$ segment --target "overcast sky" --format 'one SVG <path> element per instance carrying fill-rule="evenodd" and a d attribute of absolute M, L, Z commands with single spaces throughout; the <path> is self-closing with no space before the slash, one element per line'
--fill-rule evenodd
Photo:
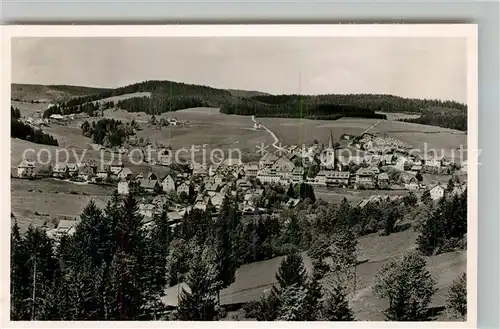
<path fill-rule="evenodd" d="M 146 80 L 168 80 L 226 88 L 256 90 L 277 94 L 286 93 L 320 94 L 331 93 L 384 93 L 407 97 L 448 99 L 466 102 L 466 83 L 467 71 L 466 38 L 338 38 L 25 38 L 12 40 L 12 80 L 17 83 L 78 85 L 102 87 L 117 87 Z"/>

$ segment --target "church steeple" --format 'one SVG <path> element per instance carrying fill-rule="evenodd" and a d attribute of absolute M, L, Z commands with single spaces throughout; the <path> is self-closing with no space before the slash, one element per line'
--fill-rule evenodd
<path fill-rule="evenodd" d="M 332 150 L 333 150 L 333 138 L 331 130 L 330 132 L 329 145 L 329 149 Z"/>

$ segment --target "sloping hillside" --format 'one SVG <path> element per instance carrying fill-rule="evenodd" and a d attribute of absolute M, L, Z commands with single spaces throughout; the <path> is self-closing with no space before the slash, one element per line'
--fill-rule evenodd
<path fill-rule="evenodd" d="M 11 86 L 11 99 L 16 101 L 29 102 L 34 101 L 44 103 L 58 102 L 66 100 L 72 97 L 88 95 L 98 93 L 107 90 L 103 88 L 96 88 L 79 86 L 59 85 L 46 85 L 24 84 L 17 84 L 13 83 Z"/>

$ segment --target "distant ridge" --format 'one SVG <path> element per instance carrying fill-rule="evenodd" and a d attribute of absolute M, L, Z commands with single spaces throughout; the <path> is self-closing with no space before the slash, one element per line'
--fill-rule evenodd
<path fill-rule="evenodd" d="M 58 106 L 51 109 L 49 115 L 57 113 L 64 114 L 83 112 L 93 113 L 95 109 L 87 104 L 98 100 L 119 96 L 125 96 L 114 102 L 110 102 L 105 106 L 118 108 L 131 112 L 144 112 L 150 114 L 157 114 L 189 108 L 198 107 L 219 108 L 221 113 L 243 115 L 253 115 L 257 117 L 303 118 L 312 119 L 335 120 L 344 117 L 386 119 L 385 115 L 378 112 L 424 113 L 428 108 L 446 108 L 462 110 L 467 110 L 467 105 L 452 101 L 407 98 L 383 94 L 333 94 L 311 95 L 273 95 L 258 91 L 249 91 L 234 89 L 225 89 L 165 80 L 148 80 L 113 89 L 72 86 L 47 86 L 12 84 L 13 100 L 20 95 L 22 100 L 45 99 L 51 102 L 57 102 Z M 148 93 L 148 97 L 128 96 L 139 93 Z"/>

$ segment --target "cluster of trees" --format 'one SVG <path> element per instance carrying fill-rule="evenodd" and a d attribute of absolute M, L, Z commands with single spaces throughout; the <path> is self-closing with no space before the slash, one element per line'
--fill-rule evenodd
<path fill-rule="evenodd" d="M 175 96 L 171 97 L 166 95 L 153 95 L 150 97 L 135 97 L 117 101 L 117 108 L 132 112 L 144 112 L 150 114 L 160 114 L 165 112 L 181 110 L 182 109 L 198 107 L 207 107 L 211 105 L 202 98 L 197 96 Z"/>
<path fill-rule="evenodd" d="M 46 109 L 43 114 L 43 118 L 47 118 L 54 114 L 67 115 L 71 114 L 84 113 L 88 114 L 90 116 L 94 116 L 100 111 L 105 108 L 96 102 L 90 102 L 82 104 L 74 105 L 69 105 L 66 103 L 56 104 Z"/>
<path fill-rule="evenodd" d="M 94 143 L 103 145 L 107 147 L 120 146 L 127 140 L 127 137 L 134 134 L 134 128 L 135 124 L 134 122 L 125 124 L 118 120 L 107 118 L 96 121 L 92 121 L 91 125 L 88 121 L 84 121 L 81 126 L 83 135 L 92 139 Z"/>
<path fill-rule="evenodd" d="M 312 104 L 316 105 L 323 104 L 333 104 L 351 106 L 368 109 L 373 111 L 390 112 L 408 112 L 419 113 L 430 107 L 446 107 L 459 109 L 463 110 L 467 108 L 465 104 L 461 104 L 453 101 L 448 101 L 405 98 L 391 95 L 371 94 L 328 94 L 324 95 L 311 96 L 297 95 L 257 95 L 250 98 L 262 103 L 278 105 L 283 104 L 293 104 L 301 101 L 302 105 L 307 104 Z"/>
<path fill-rule="evenodd" d="M 446 112 L 435 111 L 431 110 L 423 112 L 419 118 L 409 119 L 399 119 L 399 121 L 422 124 L 427 125 L 438 126 L 440 127 L 454 129 L 462 131 L 467 131 L 467 124 L 468 120 L 467 111 L 465 110 L 448 109 Z"/>
<path fill-rule="evenodd" d="M 417 241 L 420 249 L 424 254 L 429 255 L 445 252 L 457 249 L 464 249 L 466 246 L 467 222 L 467 189 L 460 194 L 452 194 L 444 197 L 439 200 L 437 206 L 433 209 L 429 215 L 425 217 L 420 225 L 419 230 L 420 234 Z"/>
<path fill-rule="evenodd" d="M 303 102 L 298 95 L 299 100 L 290 103 L 274 104 L 265 103 L 251 100 L 246 102 L 240 102 L 225 104 L 221 107 L 221 112 L 227 114 L 250 115 L 254 115 L 258 117 L 275 117 L 298 118 L 302 118 L 324 120 L 336 120 L 345 117 L 358 117 L 367 118 L 386 119 L 386 115 L 382 114 L 377 114 L 374 110 L 354 105 L 350 105 L 329 103 L 317 103 L 317 99 L 311 99 L 310 102 Z"/>
<path fill-rule="evenodd" d="M 347 321 L 354 320 L 348 301 L 348 295 L 356 290 L 357 238 L 376 229 L 391 234 L 396 221 L 417 203 L 413 195 L 400 202 L 385 200 L 368 204 L 362 209 L 352 207 L 346 200 L 338 205 L 307 199 L 295 208 L 282 210 L 272 215 L 244 216 L 238 211 L 239 195 L 226 194 L 218 214 L 210 203 L 205 211 L 196 210 L 186 213 L 181 221 L 172 228 L 167 214 L 169 206 L 168 201 L 159 215 L 155 215 L 150 226 L 146 229 L 133 192 L 123 199 L 115 192 L 103 211 L 91 201 L 84 209 L 74 235 L 64 237 L 57 243 L 47 237 L 45 231 L 31 227 L 21 236 L 16 223 L 11 236 L 11 317 L 15 320 L 45 319 L 84 320 L 146 320 L 159 319 L 182 320 L 217 320 L 225 316 L 220 304 L 220 291 L 234 282 L 236 269 L 244 264 L 285 255 L 276 275 L 278 284 L 258 301 L 244 306 L 247 317 L 259 320 L 306 320 Z M 429 252 L 424 249 L 406 255 L 383 268 L 377 276 L 375 291 L 379 297 L 387 300 L 389 306 L 384 313 L 388 320 L 412 321 L 428 319 L 428 304 L 435 291 L 435 282 L 425 268 L 425 254 Z M 424 241 L 444 241 L 456 225 L 451 218 L 463 218 L 466 207 L 465 194 L 440 202 L 431 219 L 445 223 L 437 230 L 425 221 L 422 230 L 428 234 L 445 234 Z M 447 311 L 457 317 L 466 317 L 466 278 L 461 276 L 453 285 L 447 300 Z M 189 287 L 180 291 L 178 309 L 169 315 L 161 301 L 165 288 L 183 282 Z M 312 260 L 313 268 L 311 275 L 307 274 L 300 253 L 305 251 Z M 279 197 L 287 192 L 269 189 L 266 193 Z"/>
<path fill-rule="evenodd" d="M 20 111 L 19 109 L 12 106 L 11 107 L 11 119 L 19 119 L 21 116 Z"/>
<path fill-rule="evenodd" d="M 168 225 L 166 216 L 157 216 L 149 233 L 145 231 L 135 198 L 132 195 L 123 200 L 115 193 L 102 212 L 92 201 L 87 205 L 81 216 L 81 220 L 73 236 L 63 236 L 57 245 L 48 237 L 43 229 L 30 227 L 22 236 L 16 223 L 13 228 L 11 238 L 11 319 L 16 320 L 149 320 L 157 319 L 162 310 L 161 296 L 165 286 L 166 260 L 165 256 L 168 238 Z"/>
<path fill-rule="evenodd" d="M 251 115 L 266 117 L 286 117 L 335 120 L 344 116 L 385 119 L 385 115 L 376 113 L 377 111 L 390 112 L 403 112 L 420 113 L 430 107 L 447 107 L 466 111 L 466 105 L 450 101 L 409 99 L 390 95 L 362 94 L 339 95 L 333 94 L 312 96 L 308 95 L 272 95 L 260 94 L 248 97 L 232 95 L 231 91 L 203 86 L 167 81 L 150 80 L 110 90 L 103 90 L 89 95 L 72 98 L 59 104 L 57 108 L 46 112 L 48 117 L 55 112 L 62 114 L 84 112 L 91 114 L 93 110 L 89 104 L 97 100 L 131 93 L 146 92 L 151 92 L 151 97 L 135 97 L 117 102 L 117 106 L 125 110 L 135 112 L 143 111 L 151 114 L 155 114 L 193 107 L 219 107 L 222 113 L 230 114 Z"/>
<path fill-rule="evenodd" d="M 43 131 L 28 124 L 24 123 L 19 120 L 20 116 L 20 110 L 11 106 L 11 137 L 20 139 L 25 140 L 39 144 L 59 146 L 57 139 L 51 135 L 43 132 Z"/>

